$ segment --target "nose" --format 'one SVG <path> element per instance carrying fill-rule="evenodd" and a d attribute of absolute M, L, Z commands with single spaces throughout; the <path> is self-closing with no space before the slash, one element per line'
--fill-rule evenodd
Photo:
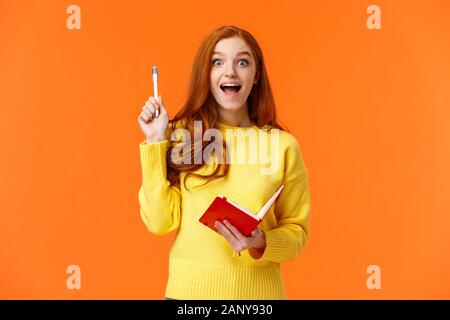
<path fill-rule="evenodd" d="M 233 64 L 228 64 L 225 70 L 225 76 L 230 78 L 234 78 L 236 75 L 236 74 Z"/>

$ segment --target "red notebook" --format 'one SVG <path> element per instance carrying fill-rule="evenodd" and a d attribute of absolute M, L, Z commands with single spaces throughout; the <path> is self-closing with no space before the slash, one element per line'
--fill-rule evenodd
<path fill-rule="evenodd" d="M 199 221 L 208 227 L 217 232 L 217 230 L 214 225 L 215 221 L 219 220 L 221 223 L 224 219 L 228 221 L 241 231 L 242 234 L 248 237 L 251 233 L 260 223 L 280 193 L 284 186 L 282 184 L 275 193 L 265 204 L 256 215 L 248 210 L 235 203 L 223 196 L 217 196 L 201 217 Z"/>

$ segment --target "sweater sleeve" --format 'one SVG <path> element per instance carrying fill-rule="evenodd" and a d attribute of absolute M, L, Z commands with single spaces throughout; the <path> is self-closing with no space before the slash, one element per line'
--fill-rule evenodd
<path fill-rule="evenodd" d="M 299 145 L 292 135 L 293 140 L 286 149 L 284 174 L 283 183 L 285 186 L 275 204 L 275 214 L 277 218 L 278 227 L 265 232 L 266 238 L 266 246 L 262 254 L 254 249 L 250 250 L 251 256 L 262 261 L 281 262 L 292 260 L 297 256 L 304 247 L 308 240 L 309 233 L 310 201 L 308 174 L 306 170 Z"/>
<path fill-rule="evenodd" d="M 144 141 L 139 144 L 142 175 L 142 184 L 139 192 L 140 214 L 142 220 L 150 233 L 157 235 L 164 235 L 178 228 L 180 220 L 181 210 L 181 193 L 179 187 L 171 185 L 167 178 L 166 151 L 167 153 L 168 139 L 163 141 L 155 142 L 148 144 Z"/>

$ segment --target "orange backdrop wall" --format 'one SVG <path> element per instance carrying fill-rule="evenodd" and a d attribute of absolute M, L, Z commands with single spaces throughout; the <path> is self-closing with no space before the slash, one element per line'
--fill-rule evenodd
<path fill-rule="evenodd" d="M 186 97 L 190 71 L 195 52 L 204 36 L 220 25 L 233 24 L 250 31 L 258 40 L 263 50 L 280 117 L 299 141 L 310 176 L 312 205 L 310 242 L 297 259 L 282 265 L 288 297 L 292 299 L 375 299 L 450 298 L 450 61 L 450 3 L 446 1 L 247 1 L 239 3 L 200 1 L 0 1 L 0 299 L 163 299 L 168 269 L 168 255 L 175 233 L 162 237 L 150 236 L 140 219 L 138 197 L 141 179 L 138 143 L 144 139 L 137 122 L 142 106 L 152 93 L 151 67 L 158 64 L 160 72 L 159 88 L 171 117 L 180 109 Z M 66 286 L 68 265 L 78 265 L 81 269 L 81 290 L 69 290 Z M 81 29 L 69 30 L 66 25 L 68 6 L 75 4 L 81 9 Z M 370 15 L 365 11 L 373 3 L 381 8 L 381 29 L 370 30 L 365 23 Z M 370 290 L 366 284 L 369 265 L 378 265 L 381 271 L 381 289 Z"/>

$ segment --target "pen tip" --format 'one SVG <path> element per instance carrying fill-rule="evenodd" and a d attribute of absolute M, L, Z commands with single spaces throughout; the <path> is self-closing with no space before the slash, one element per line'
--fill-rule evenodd
<path fill-rule="evenodd" d="M 158 67 L 157 66 L 153 66 L 152 69 L 152 74 L 154 74 L 158 72 Z"/>

